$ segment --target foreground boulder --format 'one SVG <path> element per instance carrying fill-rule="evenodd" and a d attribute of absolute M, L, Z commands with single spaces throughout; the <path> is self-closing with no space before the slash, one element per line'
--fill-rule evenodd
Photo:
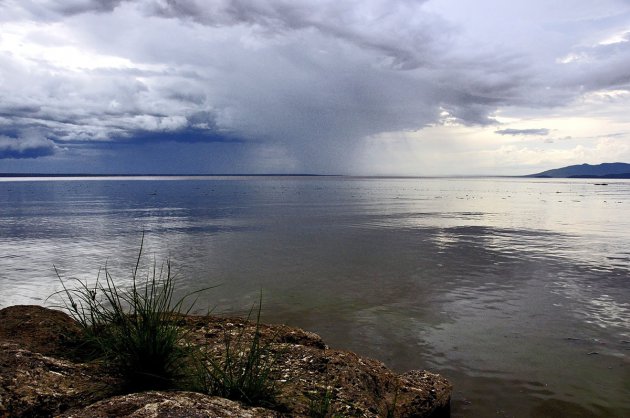
<path fill-rule="evenodd" d="M 36 306 L 14 306 L 0 310 L 0 417 L 46 417 L 56 415 L 68 409 L 85 406 L 119 392 L 121 387 L 121 380 L 105 371 L 97 364 L 86 364 L 73 360 L 77 348 L 75 344 L 81 332 L 79 325 L 63 312 Z"/>
<path fill-rule="evenodd" d="M 328 402 L 327 415 L 370 417 L 390 416 L 401 417 L 448 417 L 451 386 L 442 376 L 422 371 L 412 371 L 401 375 L 393 373 L 378 361 L 361 357 L 353 353 L 328 348 L 318 335 L 283 325 L 262 325 L 258 327 L 261 341 L 274 359 L 273 375 L 278 391 L 277 401 L 273 409 L 252 408 L 230 400 L 193 392 L 161 392 L 125 393 L 122 380 L 97 363 L 81 361 L 77 353 L 76 341 L 80 338 L 80 327 L 64 313 L 37 306 L 15 306 L 0 310 L 0 416 L 129 417 L 254 417 L 313 416 L 313 407 Z M 181 325 L 190 329 L 190 342 L 205 348 L 209 355 L 219 355 L 224 349 L 225 339 L 231 336 L 253 336 L 256 330 L 256 324 L 238 318 L 202 317 L 190 316 L 182 319 Z"/>
<path fill-rule="evenodd" d="M 86 406 L 96 401 L 117 393 L 121 381 L 103 372 L 99 367 L 89 364 L 79 364 L 60 358 L 45 356 L 39 353 L 20 348 L 17 344 L 0 343 L 0 417 L 46 417 L 56 415 L 68 409 Z"/>
<path fill-rule="evenodd" d="M 204 418 L 208 417 L 219 418 L 230 418 L 234 417 L 245 418 L 272 418 L 276 416 L 275 412 L 264 408 L 246 407 L 238 403 L 227 399 L 190 392 L 163 392 L 149 391 L 146 392 L 117 396 L 99 401 L 83 409 L 62 415 L 65 418 L 106 418 L 115 417 L 152 418 L 171 417 Z"/>

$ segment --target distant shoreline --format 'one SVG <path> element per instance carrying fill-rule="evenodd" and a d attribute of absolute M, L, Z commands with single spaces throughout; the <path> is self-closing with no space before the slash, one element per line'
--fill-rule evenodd
<path fill-rule="evenodd" d="M 539 175 L 522 176 L 522 177 L 531 178 L 553 179 L 554 178 L 559 179 L 557 178 L 574 179 L 630 179 L 630 173 L 624 173 L 622 174 L 618 174 L 596 175 L 575 175 L 563 177 L 558 177 Z"/>
<path fill-rule="evenodd" d="M 565 178 L 588 179 L 630 179 L 630 164 L 619 162 L 613 163 L 604 163 L 596 165 L 585 164 L 568 166 L 556 169 L 549 170 L 542 172 L 525 176 L 533 178 Z"/>

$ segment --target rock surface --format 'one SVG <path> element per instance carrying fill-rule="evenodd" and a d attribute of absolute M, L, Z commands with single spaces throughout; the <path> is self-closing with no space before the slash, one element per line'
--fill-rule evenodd
<path fill-rule="evenodd" d="M 15 306 L 0 310 L 0 417 L 24 416 L 105 417 L 259 417 L 310 416 L 314 403 L 330 400 L 330 416 L 380 417 L 385 416 L 408 417 L 448 417 L 452 386 L 442 376 L 422 371 L 412 371 L 401 375 L 395 374 L 378 361 L 361 357 L 353 353 L 328 348 L 318 335 L 283 325 L 260 325 L 261 344 L 267 348 L 274 359 L 273 375 L 279 391 L 276 410 L 249 407 L 226 399 L 190 392 L 149 392 L 124 394 L 121 380 L 97 363 L 83 363 L 77 359 L 72 343 L 82 330 L 65 313 L 36 306 Z M 244 346 L 255 330 L 255 324 L 239 318 L 201 317 L 190 316 L 182 319 L 181 325 L 191 329 L 190 342 L 205 347 L 209 355 L 221 355 L 226 339 L 244 335 Z"/>
<path fill-rule="evenodd" d="M 111 395 L 117 392 L 120 381 L 104 372 L 95 365 L 74 363 L 70 361 L 43 355 L 39 353 L 20 348 L 17 344 L 7 343 L 0 343 L 0 417 L 45 417 L 58 414 L 70 408 L 85 406 Z"/>
<path fill-rule="evenodd" d="M 112 417 L 133 418 L 154 418 L 173 417 L 204 418 L 208 417 L 219 418 L 230 418 L 234 417 L 245 418 L 259 418 L 276 417 L 276 412 L 262 408 L 248 408 L 238 403 L 224 398 L 214 397 L 192 392 L 163 392 L 149 391 L 146 392 L 117 396 L 100 401 L 80 410 L 61 415 L 65 418 L 108 418 Z"/>
<path fill-rule="evenodd" d="M 56 415 L 70 408 L 83 407 L 120 391 L 121 380 L 102 370 L 98 364 L 86 364 L 73 361 L 76 348 L 73 343 L 81 333 L 81 329 L 75 321 L 62 312 L 38 306 L 14 306 L 0 310 L 0 417 L 44 417 Z"/>

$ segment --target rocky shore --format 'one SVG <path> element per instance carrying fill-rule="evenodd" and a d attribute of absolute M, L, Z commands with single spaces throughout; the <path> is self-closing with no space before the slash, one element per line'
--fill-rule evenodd
<path fill-rule="evenodd" d="M 247 406 L 231 400 L 194 392 L 174 391 L 154 391 L 127 393 L 120 377 L 100 363 L 79 360 L 74 342 L 81 337 L 81 328 L 65 313 L 38 306 L 13 306 L 0 310 L 0 417 L 201 417 L 313 417 L 312 406 L 313 394 L 326 393 L 330 396 L 331 416 L 350 417 L 448 417 L 452 386 L 442 376 L 424 371 L 412 371 L 402 374 L 393 373 L 380 362 L 359 356 L 351 352 L 329 348 L 318 335 L 283 325 L 260 325 L 261 337 L 278 355 L 275 371 L 279 390 L 279 406 L 274 409 Z M 182 318 L 182 326 L 189 327 L 191 343 L 219 346 L 226 332 L 254 332 L 255 324 L 242 319 L 210 316 L 189 316 Z"/>

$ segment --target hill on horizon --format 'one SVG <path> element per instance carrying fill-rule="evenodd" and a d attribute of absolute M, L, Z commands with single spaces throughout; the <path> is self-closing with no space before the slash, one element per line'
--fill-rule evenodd
<path fill-rule="evenodd" d="M 535 174 L 528 175 L 524 177 L 553 178 L 630 178 L 630 164 L 618 162 L 613 163 L 604 163 L 597 165 L 584 164 L 578 165 L 574 165 L 556 169 L 549 170 Z"/>

